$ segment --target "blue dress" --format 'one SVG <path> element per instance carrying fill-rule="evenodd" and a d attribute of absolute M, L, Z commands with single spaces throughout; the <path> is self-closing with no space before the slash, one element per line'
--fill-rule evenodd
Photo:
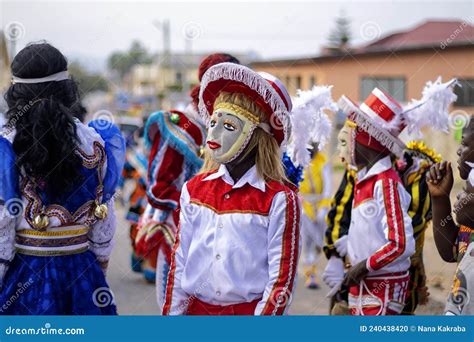
<path fill-rule="evenodd" d="M 87 126 L 77 121 L 76 124 L 80 143 L 76 152 L 83 157 L 82 179 L 73 190 L 63 194 L 57 198 L 49 198 L 36 184 L 14 167 L 15 157 L 11 144 L 12 138 L 0 136 L 0 208 L 3 213 L 0 218 L 0 314 L 14 315 L 116 315 L 116 308 L 112 293 L 99 264 L 108 261 L 112 246 L 112 239 L 115 228 L 115 218 L 113 206 L 113 196 L 123 167 L 125 148 L 124 139 L 116 126 L 104 121 L 93 121 Z M 40 213 L 48 218 L 47 228 L 38 226 L 34 218 Z M 108 208 L 106 216 L 97 214 L 96 209 L 102 205 Z"/>

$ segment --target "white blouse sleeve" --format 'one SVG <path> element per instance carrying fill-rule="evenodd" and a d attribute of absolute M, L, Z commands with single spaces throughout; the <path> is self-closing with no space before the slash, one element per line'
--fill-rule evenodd
<path fill-rule="evenodd" d="M 3 205 L 0 205 L 0 289 L 3 284 L 3 280 L 8 269 L 9 264 L 13 260 L 15 253 L 15 238 L 16 230 L 17 218 L 9 212 L 7 207 Z"/>
<path fill-rule="evenodd" d="M 116 218 L 114 204 L 114 197 L 106 203 L 108 211 L 106 218 L 102 220 L 98 220 L 92 227 L 88 235 L 89 243 L 89 247 L 91 251 L 95 254 L 99 262 L 108 262 L 114 243 L 113 237 L 115 233 L 116 227 Z"/>
<path fill-rule="evenodd" d="M 190 202 L 190 196 L 187 189 L 187 184 L 185 183 L 182 189 L 180 200 L 180 217 L 176 240 L 173 249 L 170 268 L 168 275 L 165 298 L 165 302 L 162 311 L 162 315 L 182 315 L 186 313 L 189 302 L 189 295 L 181 288 L 181 279 L 186 262 L 192 236 L 193 228 L 193 211 Z"/>
<path fill-rule="evenodd" d="M 274 198 L 269 216 L 270 220 L 268 230 L 268 261 L 269 269 L 268 280 L 262 300 L 258 304 L 255 311 L 255 315 L 281 315 L 285 313 L 290 303 L 293 292 L 296 273 L 299 255 L 300 243 L 301 207 L 296 193 L 291 191 L 277 193 Z"/>

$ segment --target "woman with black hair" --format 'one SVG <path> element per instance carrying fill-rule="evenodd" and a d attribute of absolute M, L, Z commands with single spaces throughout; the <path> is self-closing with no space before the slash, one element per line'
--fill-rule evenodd
<path fill-rule="evenodd" d="M 112 240 L 115 230 L 114 193 L 124 160 L 124 141 L 118 129 L 108 121 L 94 120 L 87 127 L 77 118 L 80 105 L 77 85 L 68 75 L 66 58 L 54 47 L 46 43 L 30 44 L 16 55 L 12 63 L 12 84 L 4 95 L 8 106 L 7 123 L 0 136 L 0 314 L 50 314 L 54 315 L 69 314 L 116 314 L 116 307 L 105 279 L 105 272 L 112 246 Z"/>

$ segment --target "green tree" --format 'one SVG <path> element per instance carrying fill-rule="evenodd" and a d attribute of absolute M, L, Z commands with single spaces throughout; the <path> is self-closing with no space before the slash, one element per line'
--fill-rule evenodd
<path fill-rule="evenodd" d="M 111 54 L 108 59 L 108 68 L 111 70 L 117 71 L 121 77 L 125 76 L 132 68 L 134 65 L 141 64 L 151 64 L 153 60 L 152 56 L 142 44 L 138 41 L 134 40 L 131 45 L 127 51 L 116 51 Z"/>
<path fill-rule="evenodd" d="M 342 10 L 339 15 L 335 21 L 335 27 L 331 31 L 328 40 L 328 44 L 330 48 L 340 50 L 347 48 L 350 42 L 351 38 L 351 25 L 350 20 Z"/>
<path fill-rule="evenodd" d="M 68 70 L 73 77 L 78 83 L 79 89 L 82 94 L 86 94 L 90 92 L 99 91 L 108 91 L 108 81 L 99 74 L 95 73 L 91 73 L 84 69 L 79 62 L 75 61 L 69 64 Z"/>

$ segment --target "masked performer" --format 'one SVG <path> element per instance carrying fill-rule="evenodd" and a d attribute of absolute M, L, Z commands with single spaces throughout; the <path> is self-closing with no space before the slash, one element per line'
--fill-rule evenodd
<path fill-rule="evenodd" d="M 290 127 L 288 115 L 291 109 L 291 100 L 285 88 L 279 80 L 268 74 L 259 74 L 243 66 L 227 63 L 222 63 L 211 68 L 205 73 L 201 86 L 199 107 L 201 113 L 209 121 L 205 166 L 203 171 L 184 185 L 181 196 L 180 226 L 173 252 L 172 262 L 167 284 L 165 305 L 162 314 L 215 315 L 282 315 L 290 303 L 293 291 L 299 251 L 300 208 L 296 188 L 286 180 L 279 147 L 286 142 Z"/>
<path fill-rule="evenodd" d="M 402 314 L 413 314 L 418 304 L 426 304 L 428 295 L 423 260 L 424 233 L 431 218 L 431 202 L 427 187 L 425 176 L 432 164 L 441 160 L 434 150 L 427 148 L 422 141 L 410 141 L 405 147 L 403 154 L 393 164 L 411 198 L 408 214 L 412 219 L 416 249 L 415 254 L 411 257 L 410 278 L 405 306 Z M 338 141 L 341 159 L 346 165 L 346 172 L 334 199 L 328 218 L 328 229 L 326 233 L 326 244 L 324 249 L 329 260 L 323 278 L 330 287 L 336 286 L 342 279 L 344 275 L 344 260 L 347 253 L 347 235 L 351 218 L 351 212 L 355 179 L 353 147 L 353 141 L 351 137 L 356 125 L 348 119 L 338 135 Z M 430 127 L 436 130 L 446 131 L 448 123 L 448 107 L 455 99 L 452 89 L 455 79 L 443 84 L 439 78 L 436 82 L 428 82 L 423 91 L 423 98 L 412 102 L 403 109 L 404 121 L 407 125 L 407 135 L 413 134 L 418 138 L 422 137 L 420 129 L 426 127 Z M 342 288 L 333 299 L 337 305 L 333 311 L 340 313 L 346 312 L 347 302 L 347 289 Z"/>
<path fill-rule="evenodd" d="M 153 113 L 148 120 L 145 129 L 145 142 L 150 150 L 148 162 L 148 186 L 147 190 L 148 204 L 141 218 L 139 231 L 136 238 L 137 254 L 145 258 L 144 269 L 145 279 L 153 283 L 156 275 L 157 300 L 159 305 L 163 307 L 165 287 L 171 259 L 171 252 L 175 239 L 179 215 L 178 206 L 183 184 L 197 173 L 203 164 L 201 157 L 201 147 L 205 142 L 206 133 L 204 124 L 201 118 L 197 113 L 197 103 L 200 86 L 198 85 L 192 90 L 191 95 L 193 102 L 183 111 L 172 110 Z M 199 81 L 209 67 L 223 62 L 240 63 L 235 57 L 227 54 L 218 53 L 210 55 L 203 60 L 199 69 Z"/>
<path fill-rule="evenodd" d="M 74 117 L 72 107 L 79 99 L 79 92 L 75 82 L 68 77 L 66 58 L 55 48 L 48 44 L 30 44 L 17 54 L 12 63 L 12 84 L 5 95 L 9 109 L 7 113 L 10 134 L 0 136 L 0 185 L 0 286 L 0 313 L 5 314 L 62 315 L 89 315 L 116 314 L 116 308 L 105 278 L 105 272 L 111 252 L 116 223 L 114 212 L 114 192 L 124 163 L 125 143 L 118 129 L 109 122 L 102 120 L 92 121 L 87 127 Z"/>
<path fill-rule="evenodd" d="M 398 139 L 401 128 L 400 116 L 403 109 L 394 100 L 380 90 L 376 88 L 362 105 L 358 107 L 345 97 L 341 98 L 340 103 L 350 114 L 353 121 L 357 123 L 358 129 L 354 131 L 354 159 L 358 171 L 355 186 L 351 222 L 348 235 L 348 256 L 353 266 L 346 274 L 343 284 L 349 287 L 349 305 L 352 315 L 381 315 L 400 314 L 404 304 L 409 277 L 410 256 L 414 253 L 413 229 L 408 211 L 410 197 L 404 188 L 398 175 L 392 165 L 391 154 L 401 155 L 405 145 Z"/>

